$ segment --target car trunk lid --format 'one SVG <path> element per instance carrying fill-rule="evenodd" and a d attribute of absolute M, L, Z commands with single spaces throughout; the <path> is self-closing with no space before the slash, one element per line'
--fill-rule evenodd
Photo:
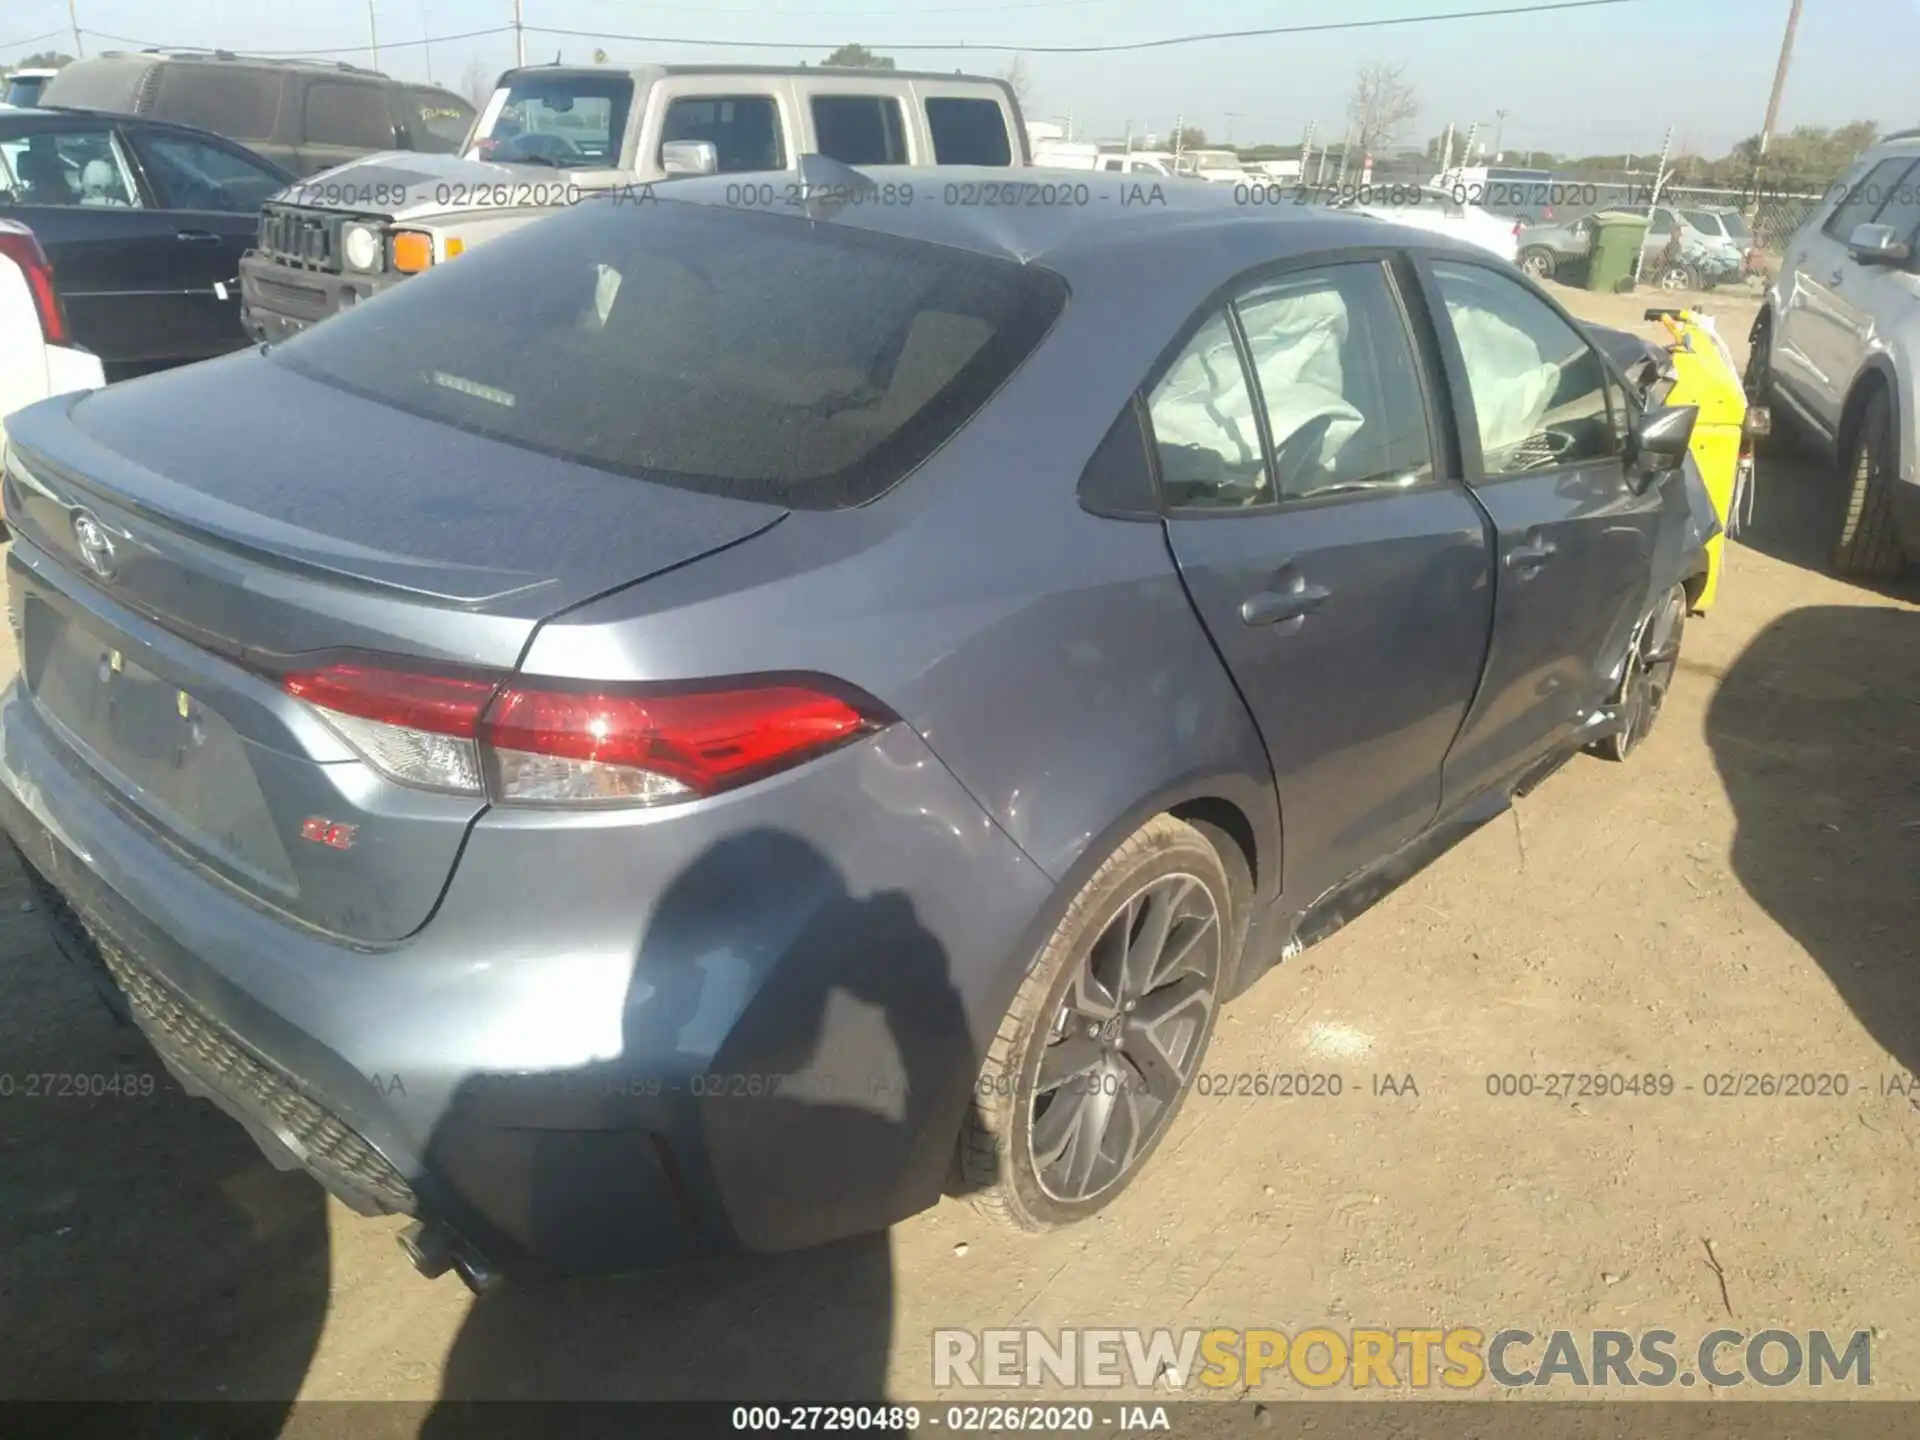
<path fill-rule="evenodd" d="M 283 693 L 274 676 L 317 657 L 367 651 L 419 666 L 511 671 L 543 618 L 764 531 L 787 513 L 778 506 L 705 495 L 599 471 L 427 422 L 247 354 L 32 408 L 11 419 L 6 508 L 23 539 L 9 567 L 23 678 L 40 714 L 125 808 L 193 861 L 299 921 L 362 941 L 406 936 L 432 913 L 481 798 L 411 790 L 380 778 L 311 708 Z"/>

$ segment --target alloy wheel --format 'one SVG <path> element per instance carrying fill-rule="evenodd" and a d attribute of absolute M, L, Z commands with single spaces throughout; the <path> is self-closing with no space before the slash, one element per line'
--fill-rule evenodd
<path fill-rule="evenodd" d="M 1620 740 L 1622 753 L 1631 749 L 1652 730 L 1676 670 L 1685 618 L 1685 593 L 1677 586 L 1659 607 L 1646 618 L 1629 658 L 1623 696 L 1624 727 Z"/>
<path fill-rule="evenodd" d="M 1125 1180 L 1168 1119 L 1193 1077 L 1215 1002 L 1224 944 L 1221 917 L 1212 891 L 1195 875 L 1178 872 L 1154 879 L 1119 907 L 1074 968 L 1056 1012 L 1033 1086 L 1028 1128 L 1029 1160 L 1042 1191 L 1059 1202 L 1089 1201 Z"/>

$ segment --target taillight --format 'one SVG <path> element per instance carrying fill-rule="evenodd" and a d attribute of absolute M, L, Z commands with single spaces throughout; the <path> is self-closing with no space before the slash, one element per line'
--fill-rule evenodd
<path fill-rule="evenodd" d="M 349 663 L 285 675 L 282 688 L 316 707 L 332 728 L 381 773 L 403 784 L 535 805 L 596 804 L 652 805 L 709 795 L 788 768 L 882 725 L 884 717 L 839 695 L 791 680 L 670 693 L 552 689 L 502 680 L 418 674 Z"/>
<path fill-rule="evenodd" d="M 21 267 L 34 300 L 44 342 L 53 345 L 65 345 L 70 343 L 63 307 L 55 286 L 52 267 L 38 241 L 31 231 L 0 229 L 0 253 Z"/>

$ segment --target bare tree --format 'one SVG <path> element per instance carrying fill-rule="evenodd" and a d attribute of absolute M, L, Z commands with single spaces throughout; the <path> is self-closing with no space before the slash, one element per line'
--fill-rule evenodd
<path fill-rule="evenodd" d="M 1404 66 L 1375 61 L 1361 67 L 1348 107 L 1356 147 L 1361 152 L 1381 159 L 1391 150 L 1402 128 L 1420 112 L 1421 105 L 1414 87 L 1404 79 Z"/>
<path fill-rule="evenodd" d="M 473 55 L 468 61 L 460 79 L 460 91 L 478 109 L 483 108 L 495 89 L 497 75 L 478 55 Z"/>
<path fill-rule="evenodd" d="M 1016 53 L 1006 69 L 999 75 L 1010 87 L 1023 113 L 1031 107 L 1031 78 L 1023 57 Z"/>

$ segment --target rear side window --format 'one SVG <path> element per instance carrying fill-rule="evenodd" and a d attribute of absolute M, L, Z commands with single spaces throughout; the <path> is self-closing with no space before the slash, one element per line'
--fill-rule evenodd
<path fill-rule="evenodd" d="M 279 107 L 283 76 L 279 71 L 225 66 L 219 63 L 163 64 L 158 88 L 150 113 L 163 119 L 200 128 L 240 141 L 266 140 L 273 136 Z"/>
<path fill-rule="evenodd" d="M 395 140 L 382 89 L 375 86 L 335 81 L 314 81 L 307 89 L 304 105 L 304 141 L 308 144 L 379 150 L 393 149 Z"/>
<path fill-rule="evenodd" d="M 275 348 L 273 362 L 400 410 L 525 448 L 646 480 L 738 498 L 820 510 L 859 504 L 890 488 L 969 420 L 1043 337 L 1064 305 L 1065 286 L 1051 271 L 787 215 L 663 202 L 642 206 L 598 199 L 513 233 Z"/>
<path fill-rule="evenodd" d="M 772 98 L 765 96 L 681 97 L 670 102 L 663 123 L 661 141 L 708 141 L 716 147 L 719 174 L 783 169 L 787 165 L 777 109 Z"/>
<path fill-rule="evenodd" d="M 818 153 L 849 165 L 903 165 L 909 162 L 899 100 L 886 96 L 816 96 L 811 103 Z"/>
<path fill-rule="evenodd" d="M 427 89 L 411 89 L 405 92 L 403 106 L 408 118 L 412 144 L 416 150 L 428 153 L 456 153 L 473 121 L 474 111 L 465 102 L 447 92 Z"/>
<path fill-rule="evenodd" d="M 1844 242 L 1859 224 L 1870 222 L 1886 200 L 1896 198 L 1904 176 L 1915 163 L 1910 156 L 1882 161 L 1852 186 L 1822 228 L 1825 234 Z"/>
<path fill-rule="evenodd" d="M 1000 167 L 1013 164 L 1007 120 L 1001 107 L 992 100 L 936 97 L 925 101 L 925 110 L 933 144 L 935 164 Z M 1108 164 L 1102 168 L 1119 169 L 1119 164 Z"/>

